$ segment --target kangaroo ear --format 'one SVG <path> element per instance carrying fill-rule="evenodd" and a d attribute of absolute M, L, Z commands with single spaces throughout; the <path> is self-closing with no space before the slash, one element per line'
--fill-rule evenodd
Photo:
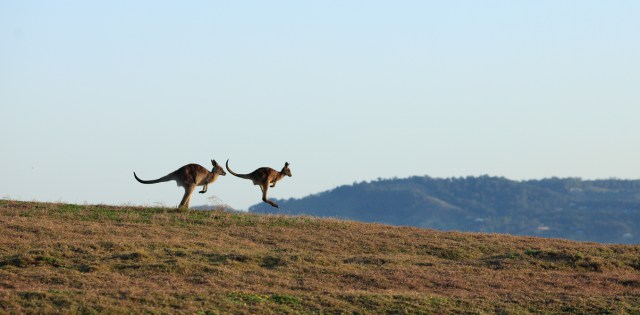
<path fill-rule="evenodd" d="M 285 167 L 288 167 L 289 165 L 289 163 L 287 162 L 285 162 Z"/>
<path fill-rule="evenodd" d="M 211 161 L 213 166 L 216 166 L 217 164 L 217 163 L 213 158 Z"/>

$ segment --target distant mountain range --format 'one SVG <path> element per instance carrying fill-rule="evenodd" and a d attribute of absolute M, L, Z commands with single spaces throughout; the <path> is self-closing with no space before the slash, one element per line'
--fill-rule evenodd
<path fill-rule="evenodd" d="M 299 199 L 276 200 L 281 209 L 274 208 L 263 203 L 252 206 L 248 211 L 256 213 L 272 213 L 344 218 L 359 221 L 412 226 L 445 230 L 471 231 L 564 238 L 583 241 L 636 244 L 640 243 L 640 180 L 583 180 L 579 178 L 554 178 L 538 180 L 516 181 L 500 177 L 433 178 L 417 176 L 403 179 L 384 179 L 347 185 Z"/>

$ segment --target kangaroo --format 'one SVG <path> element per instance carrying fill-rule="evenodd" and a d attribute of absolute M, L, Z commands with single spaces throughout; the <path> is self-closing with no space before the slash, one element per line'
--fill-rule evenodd
<path fill-rule="evenodd" d="M 242 178 L 252 180 L 254 185 L 259 185 L 262 191 L 262 200 L 267 203 L 274 207 L 279 208 L 277 204 L 267 199 L 267 194 L 269 187 L 274 188 L 277 182 L 286 176 L 292 177 L 291 172 L 289 168 L 289 163 L 285 162 L 283 169 L 279 172 L 271 168 L 267 167 L 263 167 L 259 168 L 252 172 L 248 174 L 238 174 L 231 170 L 228 164 L 229 160 L 227 160 L 226 165 L 226 169 L 233 175 Z"/>
<path fill-rule="evenodd" d="M 226 173 L 224 170 L 215 160 L 211 160 L 213 167 L 212 171 L 210 172 L 202 166 L 197 164 L 188 164 L 165 176 L 155 180 L 141 180 L 134 171 L 134 176 L 136 180 L 143 184 L 152 184 L 174 180 L 176 181 L 177 185 L 182 187 L 186 190 L 183 197 L 178 207 L 188 209 L 191 195 L 197 186 L 203 186 L 201 193 L 206 193 L 208 188 L 208 184 L 214 183 L 220 174 L 225 177 Z"/>

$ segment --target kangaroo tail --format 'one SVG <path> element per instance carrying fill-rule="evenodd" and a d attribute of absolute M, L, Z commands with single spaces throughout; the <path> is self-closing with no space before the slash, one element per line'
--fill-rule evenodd
<path fill-rule="evenodd" d="M 226 163 L 226 169 L 233 175 L 237 177 L 243 178 L 246 179 L 251 179 L 245 174 L 238 174 L 233 171 L 230 169 L 228 164 L 229 160 L 227 160 Z"/>
<path fill-rule="evenodd" d="M 175 174 L 173 173 L 171 173 L 165 176 L 158 179 L 152 180 L 143 180 L 138 177 L 134 171 L 134 176 L 137 181 L 143 184 L 152 184 L 169 181 L 174 180 L 175 180 Z"/>

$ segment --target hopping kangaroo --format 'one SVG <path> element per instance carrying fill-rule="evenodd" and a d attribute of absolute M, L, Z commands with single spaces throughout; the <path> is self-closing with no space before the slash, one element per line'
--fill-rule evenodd
<path fill-rule="evenodd" d="M 259 185 L 262 191 L 262 200 L 267 203 L 274 207 L 278 208 L 279 206 L 275 203 L 267 199 L 267 193 L 269 187 L 275 187 L 276 183 L 277 182 L 286 176 L 292 177 L 291 172 L 289 168 L 289 164 L 290 163 L 286 162 L 284 167 L 280 172 L 268 167 L 263 167 L 259 168 L 252 172 L 248 174 L 238 174 L 231 170 L 228 164 L 229 160 L 227 160 L 226 165 L 227 170 L 233 175 L 242 178 L 252 180 L 254 185 Z"/>
<path fill-rule="evenodd" d="M 191 195 L 197 186 L 204 186 L 200 193 L 204 193 L 207 191 L 208 185 L 212 183 L 217 179 L 219 175 L 225 176 L 227 174 L 224 170 L 215 160 L 211 160 L 213 167 L 212 171 L 210 172 L 202 166 L 197 164 L 188 164 L 165 176 L 155 180 L 141 180 L 134 171 L 134 178 L 141 183 L 146 184 L 152 184 L 174 180 L 176 181 L 177 185 L 182 187 L 186 190 L 178 208 L 189 208 L 189 204 Z"/>

